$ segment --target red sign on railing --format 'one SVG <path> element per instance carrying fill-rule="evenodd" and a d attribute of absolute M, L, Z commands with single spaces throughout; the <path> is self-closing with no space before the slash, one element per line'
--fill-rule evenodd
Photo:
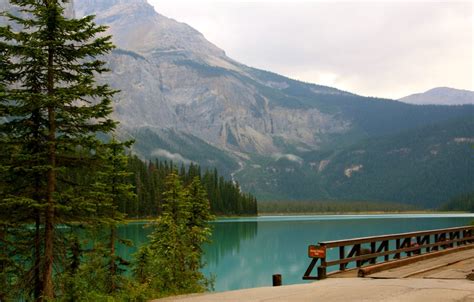
<path fill-rule="evenodd" d="M 308 249 L 308 256 L 311 258 L 325 258 L 326 256 L 326 247 L 322 246 L 320 246 L 310 245 Z"/>

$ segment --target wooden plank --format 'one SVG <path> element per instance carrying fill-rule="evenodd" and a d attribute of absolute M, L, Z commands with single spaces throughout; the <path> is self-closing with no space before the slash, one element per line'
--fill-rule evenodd
<path fill-rule="evenodd" d="M 335 271 L 327 274 L 327 278 L 357 278 L 358 268 L 356 267 L 357 268 L 353 268 L 347 269 L 343 271 Z"/>
<path fill-rule="evenodd" d="M 440 272 L 427 276 L 423 277 L 426 279 L 466 279 L 466 277 L 469 273 L 469 272 L 461 270 L 451 269 L 447 269 L 449 270 L 444 270 Z"/>
<path fill-rule="evenodd" d="M 393 268 L 399 267 L 417 262 L 423 260 L 441 256 L 456 252 L 462 251 L 474 248 L 474 245 L 467 245 L 469 246 L 464 246 L 453 248 L 448 249 L 441 251 L 433 252 L 425 254 L 409 257 L 397 260 L 393 260 L 388 262 L 383 263 L 369 266 L 365 267 L 359 269 L 358 274 L 359 277 L 364 277 L 375 273 Z"/>
<path fill-rule="evenodd" d="M 443 268 L 450 267 L 460 262 L 472 259 L 474 262 L 474 249 L 469 249 L 471 250 L 462 251 L 451 254 L 438 257 L 421 261 L 408 265 L 396 268 L 390 269 L 370 275 L 371 278 L 382 279 L 387 279 L 406 278 L 437 270 Z"/>

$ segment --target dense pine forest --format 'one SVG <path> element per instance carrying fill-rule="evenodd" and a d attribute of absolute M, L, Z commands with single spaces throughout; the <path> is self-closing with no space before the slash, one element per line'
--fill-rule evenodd
<path fill-rule="evenodd" d="M 470 192 L 472 193 L 468 193 L 460 195 L 452 199 L 441 207 L 441 210 L 446 211 L 462 211 L 473 212 L 474 214 L 474 192 Z"/>
<path fill-rule="evenodd" d="M 256 198 L 249 194 L 241 192 L 239 185 L 219 175 L 217 169 L 202 172 L 200 166 L 192 163 L 187 166 L 183 165 L 177 166 L 173 162 L 157 160 L 153 162 L 145 162 L 135 156 L 130 156 L 128 160 L 128 165 L 127 170 L 132 173 L 129 179 L 134 188 L 138 201 L 130 200 L 119 205 L 119 211 L 128 215 L 128 218 L 136 218 L 157 217 L 161 212 L 164 187 L 164 179 L 175 170 L 178 171 L 179 176 L 184 185 L 190 184 L 196 176 L 199 178 L 203 186 L 207 192 L 207 196 L 210 202 L 211 212 L 216 215 L 257 215 L 257 202 Z"/>
<path fill-rule="evenodd" d="M 353 201 L 272 201 L 267 202 L 259 202 L 258 207 L 258 212 L 261 214 L 299 214 L 322 213 L 355 213 L 378 212 L 403 212 L 421 210 L 415 206 L 397 203 L 383 202 Z"/>

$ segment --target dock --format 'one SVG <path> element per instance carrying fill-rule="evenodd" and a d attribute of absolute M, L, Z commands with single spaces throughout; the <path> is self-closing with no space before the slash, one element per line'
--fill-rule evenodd
<path fill-rule="evenodd" d="M 431 271 L 462 263 L 466 265 L 471 262 L 474 246 L 474 226 L 464 226 L 460 227 L 376 236 L 322 242 L 308 247 L 308 256 L 311 260 L 309 265 L 303 276 L 303 280 L 322 280 L 328 278 L 367 277 L 369 276 L 388 279 L 398 279 L 406 277 L 427 274 Z M 473 266 L 471 270 L 466 273 L 465 277 L 472 272 Z M 335 267 L 332 271 L 328 271 Z"/>
<path fill-rule="evenodd" d="M 266 287 L 215 293 L 200 294 L 172 297 L 156 300 L 162 302 L 210 302 L 219 301 L 226 302 L 249 301 L 253 302 L 274 301 L 323 301 L 327 302 L 368 301 L 434 301 L 447 302 L 451 301 L 474 302 L 474 239 L 473 235 L 474 226 L 443 229 L 332 241 L 321 242 L 317 245 L 309 245 L 308 255 L 311 261 L 302 279 L 319 280 L 312 283 L 273 287 Z M 337 266 L 337 270 L 327 271 L 330 266 Z M 317 275 L 311 274 L 316 269 Z"/>
<path fill-rule="evenodd" d="M 398 267 L 386 270 L 376 273 L 370 275 L 364 278 L 381 279 L 397 279 L 416 278 L 433 279 L 456 280 L 467 280 L 469 275 L 474 274 L 474 245 L 473 248 L 466 250 L 416 262 L 411 264 Z M 357 270 L 351 270 L 344 272 L 340 272 L 336 274 L 329 275 L 328 278 L 357 278 L 358 274 Z"/>

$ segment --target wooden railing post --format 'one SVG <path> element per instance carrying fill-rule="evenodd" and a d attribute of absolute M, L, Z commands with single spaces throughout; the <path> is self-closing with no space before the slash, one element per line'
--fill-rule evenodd
<path fill-rule="evenodd" d="M 422 237 L 417 237 L 418 242 L 419 245 L 430 244 L 430 235 L 426 235 L 421 238 Z M 425 252 L 428 253 L 430 252 L 430 247 L 426 247 Z M 418 238 L 419 238 L 421 239 L 418 240 Z"/>
<path fill-rule="evenodd" d="M 387 240 L 383 240 L 380 244 L 379 248 L 377 249 L 376 253 L 379 253 L 383 251 L 386 252 L 389 250 L 389 241 Z M 384 256 L 384 261 L 388 261 L 389 259 L 389 255 L 387 254 L 385 255 Z"/>
<path fill-rule="evenodd" d="M 376 242 L 374 241 L 375 242 L 371 242 L 371 252 L 372 254 L 376 253 Z M 377 260 L 377 258 L 375 257 L 373 258 L 371 258 L 370 261 L 371 264 L 375 264 Z"/>
<path fill-rule="evenodd" d="M 398 237 L 396 240 L 396 249 L 399 250 L 400 248 L 400 240 Z M 400 257 L 400 253 L 395 253 L 394 257 L 392 258 L 396 259 L 399 259 Z"/>
<path fill-rule="evenodd" d="M 345 259 L 345 246 L 340 246 L 339 249 L 339 259 Z M 342 263 L 341 263 L 339 267 L 340 270 L 342 271 L 346 269 L 347 265 L 348 264 Z"/>
<path fill-rule="evenodd" d="M 318 278 L 319 280 L 326 279 L 327 275 L 327 263 L 326 258 L 327 256 L 326 251 L 326 247 L 324 247 L 324 253 L 320 259 L 321 261 L 321 265 L 322 266 L 318 267 Z"/>
<path fill-rule="evenodd" d="M 274 287 L 277 286 L 281 286 L 282 284 L 282 275 L 280 274 L 274 274 L 272 277 L 272 283 Z"/>
<path fill-rule="evenodd" d="M 457 239 L 461 238 L 460 237 L 460 232 L 458 231 L 453 231 L 455 232 L 450 232 L 449 235 L 450 240 Z M 457 243 L 457 246 L 461 245 L 460 244 L 459 240 Z M 454 247 L 454 243 L 451 243 L 451 247 Z"/>
<path fill-rule="evenodd" d="M 353 247 L 353 251 L 354 251 L 353 255 L 358 256 L 360 256 L 361 252 L 361 245 L 359 244 L 355 244 Z M 359 260 L 356 261 L 356 266 L 359 267 L 362 265 L 362 262 Z"/>
<path fill-rule="evenodd" d="M 435 234 L 434 237 L 434 243 L 438 243 L 439 241 L 439 234 Z M 434 246 L 430 249 L 433 251 L 434 250 L 438 251 L 440 248 L 438 244 Z"/>
<path fill-rule="evenodd" d="M 317 268 L 318 275 L 318 279 L 320 280 L 328 278 L 327 277 L 327 268 L 325 266 L 321 266 Z"/>

